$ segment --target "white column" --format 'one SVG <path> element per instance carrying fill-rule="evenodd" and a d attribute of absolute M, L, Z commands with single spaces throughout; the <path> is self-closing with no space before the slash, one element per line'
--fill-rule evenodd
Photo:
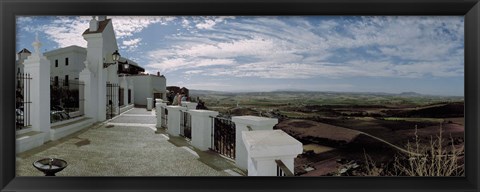
<path fill-rule="evenodd" d="M 248 166 L 247 157 L 247 152 L 244 144 L 242 140 L 242 131 L 249 131 L 249 129 L 254 130 L 273 130 L 273 126 L 278 123 L 278 119 L 269 118 L 254 116 L 236 116 L 231 119 L 235 123 L 236 129 L 236 155 L 235 159 L 237 167 L 242 169 L 247 170 Z"/>
<path fill-rule="evenodd" d="M 172 136 L 179 136 L 180 132 L 180 116 L 181 110 L 186 110 L 186 107 L 176 106 L 167 106 L 168 114 L 167 119 L 168 117 L 168 123 L 167 127 L 168 127 L 167 133 L 168 133 Z"/>
<path fill-rule="evenodd" d="M 50 61 L 45 58 L 40 52 L 41 44 L 38 39 L 38 34 L 35 41 L 32 44 L 35 50 L 33 54 L 27 58 L 24 62 L 25 67 L 24 69 L 25 73 L 29 73 L 32 77 L 30 87 L 30 96 L 31 100 L 30 111 L 30 116 L 32 128 L 33 130 L 45 133 L 43 142 L 50 140 L 50 130 L 51 126 L 50 119 Z M 28 113 L 25 110 L 24 113 Z"/>
<path fill-rule="evenodd" d="M 98 110 L 97 117 L 98 121 L 105 121 L 106 119 L 106 114 L 107 104 L 106 99 L 107 99 L 106 95 L 107 91 L 106 92 L 107 86 L 106 88 L 107 78 L 107 70 L 103 68 L 103 61 L 99 60 L 97 64 L 98 70 L 99 71 L 98 76 L 98 81 L 93 83 L 97 84 L 98 91 L 95 99 L 98 99 L 98 103 L 97 110 Z M 113 104 L 115 112 L 117 109 L 114 107 L 118 107 L 118 102 L 113 101 L 112 100 Z M 118 94 L 118 90 L 113 90 L 117 91 Z"/>
<path fill-rule="evenodd" d="M 212 127 L 212 120 L 211 116 L 216 117 L 219 113 L 220 112 L 205 110 L 188 110 L 188 112 L 191 116 L 192 124 L 191 123 L 192 133 L 192 137 L 191 144 L 195 147 L 203 151 L 207 150 L 211 147 Z"/>
<path fill-rule="evenodd" d="M 85 83 L 84 86 L 79 85 L 79 110 L 80 114 L 85 114 L 85 108 L 84 110 L 85 106 L 84 104 L 85 100 Z"/>
<path fill-rule="evenodd" d="M 165 115 L 163 110 L 162 111 L 162 106 L 164 109 L 167 105 L 165 103 L 161 102 L 156 102 L 156 115 L 157 121 L 156 128 L 161 128 L 162 126 L 162 116 Z"/>
<path fill-rule="evenodd" d="M 79 79 L 84 82 L 85 86 L 84 87 L 84 100 L 83 104 L 84 108 L 85 116 L 86 117 L 92 118 L 94 121 L 98 121 L 98 112 L 97 108 L 98 104 L 98 97 L 97 99 L 98 91 L 98 84 L 96 83 L 97 79 L 93 73 L 90 70 L 88 66 L 88 61 L 85 61 L 86 67 L 81 71 L 79 75 Z"/>
<path fill-rule="evenodd" d="M 147 100 L 147 110 L 150 111 L 151 111 L 153 106 L 152 107 L 153 103 L 153 99 L 151 98 L 146 98 Z"/>
<path fill-rule="evenodd" d="M 183 107 L 185 107 L 189 110 L 191 110 L 196 109 L 197 105 L 198 104 L 194 102 L 190 102 L 184 101 L 181 103 Z"/>
<path fill-rule="evenodd" d="M 301 141 L 300 142 L 281 130 L 262 130 L 260 131 L 246 131 L 242 132 L 242 139 L 245 144 L 248 156 L 248 176 L 276 176 L 277 166 L 275 160 L 281 160 L 292 173 L 294 172 L 294 158 L 301 154 L 303 150 Z"/>

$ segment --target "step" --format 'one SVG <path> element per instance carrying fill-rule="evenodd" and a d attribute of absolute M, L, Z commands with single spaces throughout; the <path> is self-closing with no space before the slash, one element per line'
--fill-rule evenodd
<path fill-rule="evenodd" d="M 79 118 L 75 118 L 75 119 L 63 124 L 58 124 L 54 126 L 52 126 L 50 130 L 50 134 L 51 140 L 57 140 L 61 138 L 65 137 L 74 133 L 80 131 L 93 125 L 94 123 L 93 119 L 85 117 L 77 117 Z"/>
<path fill-rule="evenodd" d="M 25 133 L 16 135 L 16 153 L 20 153 L 40 146 L 44 144 L 44 140 L 46 133 L 42 132 L 34 131 L 30 131 Z"/>

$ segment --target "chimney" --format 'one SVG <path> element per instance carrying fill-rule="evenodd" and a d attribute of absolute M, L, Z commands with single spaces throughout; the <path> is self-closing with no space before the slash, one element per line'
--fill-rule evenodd
<path fill-rule="evenodd" d="M 98 21 L 102 21 L 106 20 L 107 16 L 98 16 Z"/>
<path fill-rule="evenodd" d="M 158 70 L 157 75 L 158 76 L 160 76 L 160 72 Z"/>
<path fill-rule="evenodd" d="M 89 29 L 90 32 L 97 31 L 98 29 L 98 22 L 95 18 L 95 16 L 92 16 L 92 20 L 90 20 L 90 24 Z"/>

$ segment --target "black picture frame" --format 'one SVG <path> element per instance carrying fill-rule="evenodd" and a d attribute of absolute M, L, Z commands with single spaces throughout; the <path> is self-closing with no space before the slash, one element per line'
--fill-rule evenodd
<path fill-rule="evenodd" d="M 480 149 L 479 121 L 480 80 L 478 76 L 480 72 L 479 64 L 480 50 L 480 5 L 478 0 L 227 0 L 78 0 L 0 0 L 0 12 L 1 16 L 0 27 L 0 94 L 0 191 L 144 191 L 323 191 L 448 191 L 479 192 Z M 465 15 L 465 95 L 466 177 L 460 177 L 15 177 L 15 142 L 14 99 L 15 95 L 14 82 L 15 42 L 16 38 L 15 17 L 24 15 Z"/>

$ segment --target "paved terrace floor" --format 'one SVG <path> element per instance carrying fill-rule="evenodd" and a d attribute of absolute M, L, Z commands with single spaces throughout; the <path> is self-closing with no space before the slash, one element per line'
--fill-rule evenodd
<path fill-rule="evenodd" d="M 18 154 L 16 160 L 16 176 L 44 176 L 32 166 L 33 162 L 40 159 L 50 157 L 63 159 L 68 162 L 68 167 L 55 175 L 60 176 L 226 176 L 239 175 L 240 171 L 236 168 L 232 162 L 221 157 L 216 153 L 207 151 L 203 152 L 191 147 L 185 139 L 180 137 L 169 138 L 167 133 L 163 130 L 157 130 L 155 126 L 156 120 L 154 111 L 148 111 L 143 108 L 134 108 L 109 121 L 95 125 L 60 140 L 48 142 L 40 147 Z"/>

